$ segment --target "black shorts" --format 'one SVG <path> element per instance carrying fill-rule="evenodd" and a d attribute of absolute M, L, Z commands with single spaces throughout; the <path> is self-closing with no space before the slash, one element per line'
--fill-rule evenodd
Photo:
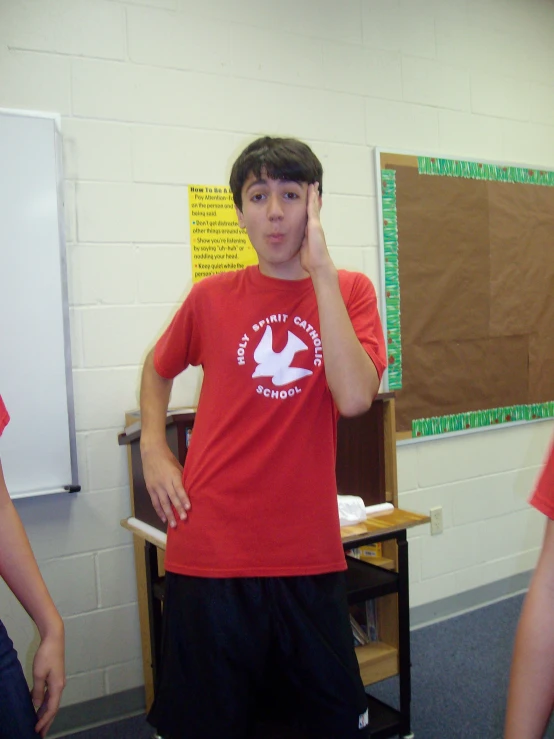
<path fill-rule="evenodd" d="M 166 573 L 161 668 L 154 703 L 147 720 L 167 739 L 267 739 L 271 736 L 301 737 L 323 739 L 368 739 L 369 733 L 366 697 L 359 672 L 348 614 L 344 573 L 294 577 L 217 579 L 192 577 Z M 276 725 L 292 727 L 285 733 L 273 732 Z"/>

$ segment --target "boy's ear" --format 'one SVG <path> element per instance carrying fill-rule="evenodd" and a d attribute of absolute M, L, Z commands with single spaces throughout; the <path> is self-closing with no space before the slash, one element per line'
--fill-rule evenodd
<path fill-rule="evenodd" d="M 318 202 L 319 209 L 321 209 L 322 205 L 322 195 L 319 191 L 319 183 L 317 182 L 313 182 L 315 183 L 312 183 L 314 187 L 317 190 Z"/>
<path fill-rule="evenodd" d="M 238 221 L 240 228 L 245 228 L 245 224 L 243 215 L 241 210 L 235 204 L 235 209 L 237 216 Z"/>

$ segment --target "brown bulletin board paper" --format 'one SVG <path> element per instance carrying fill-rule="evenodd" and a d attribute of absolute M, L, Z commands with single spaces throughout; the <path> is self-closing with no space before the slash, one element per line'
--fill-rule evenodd
<path fill-rule="evenodd" d="M 434 416 L 440 416 L 518 404 L 521 398 L 527 396 L 528 378 L 528 336 L 518 337 L 504 337 L 465 341 L 450 341 L 415 344 L 406 349 L 404 364 L 404 381 L 402 390 L 397 393 L 396 412 L 397 429 L 402 431 L 411 430 L 412 420 L 429 417 L 430 407 Z"/>
<path fill-rule="evenodd" d="M 400 166 L 403 167 L 414 167 L 417 171 L 418 167 L 418 157 L 416 156 L 387 153 L 381 153 L 380 157 L 381 169 L 394 169 Z"/>
<path fill-rule="evenodd" d="M 192 270 L 193 282 L 197 282 L 206 276 L 239 269 L 258 263 L 257 255 L 245 231 L 239 227 L 230 188 L 217 185 L 189 185 L 188 189 Z"/>
<path fill-rule="evenodd" d="M 554 398 L 554 275 L 550 274 L 548 282 L 550 289 L 550 299 L 544 303 L 538 317 L 535 331 L 530 336 L 529 360 L 530 390 L 530 403 L 542 403 L 544 398 Z"/>
<path fill-rule="evenodd" d="M 488 183 L 491 273 L 491 335 L 505 336 L 509 335 L 554 332 L 554 324 L 547 325 L 541 321 L 541 315 L 546 317 L 545 307 L 554 301 L 554 293 L 550 281 L 554 280 L 554 188 L 530 186 L 517 183 Z"/>
<path fill-rule="evenodd" d="M 396 169 L 399 249 L 399 276 L 401 291 L 402 342 L 403 356 L 413 343 L 455 340 L 463 341 L 487 338 L 489 331 L 489 294 L 488 215 L 485 196 L 486 184 L 440 177 L 420 176 L 415 168 L 400 167 Z"/>
<path fill-rule="evenodd" d="M 413 420 L 498 408 L 547 403 L 554 398 L 554 186 L 419 173 L 417 157 L 381 153 L 381 169 L 395 170 L 398 241 L 398 281 L 402 359 L 402 389 L 397 392 L 396 415 L 398 432 L 411 431 Z"/>

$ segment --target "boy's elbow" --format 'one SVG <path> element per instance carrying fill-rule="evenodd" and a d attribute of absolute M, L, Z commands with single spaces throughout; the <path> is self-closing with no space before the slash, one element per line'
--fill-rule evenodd
<path fill-rule="evenodd" d="M 150 349 L 146 356 L 143 364 L 143 368 L 147 369 L 151 368 L 154 369 L 154 353 L 155 349 L 153 348 L 151 349 Z"/>
<path fill-rule="evenodd" d="M 367 412 L 371 407 L 375 393 L 362 393 L 364 394 L 354 395 L 335 401 L 338 410 L 341 416 L 346 417 L 353 417 L 361 415 Z"/>

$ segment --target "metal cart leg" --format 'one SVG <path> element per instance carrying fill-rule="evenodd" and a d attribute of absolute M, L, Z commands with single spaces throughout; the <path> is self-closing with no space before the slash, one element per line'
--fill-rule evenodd
<path fill-rule="evenodd" d="M 398 534 L 397 538 L 398 550 L 398 570 L 399 576 L 398 599 L 399 625 L 399 671 L 401 728 L 400 735 L 407 738 L 414 736 L 411 732 L 411 671 L 410 638 L 409 592 L 408 544 L 405 530 Z"/>

